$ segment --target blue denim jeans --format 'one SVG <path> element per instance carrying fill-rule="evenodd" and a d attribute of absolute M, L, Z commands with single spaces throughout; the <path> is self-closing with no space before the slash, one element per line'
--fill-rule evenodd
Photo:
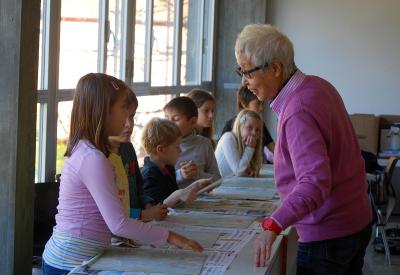
<path fill-rule="evenodd" d="M 42 269 L 44 273 L 44 275 L 65 275 L 69 273 L 71 271 L 67 270 L 64 270 L 53 267 L 49 265 L 43 260 L 42 261 Z"/>
<path fill-rule="evenodd" d="M 310 275 L 319 274 L 328 275 L 333 274 L 338 275 L 342 274 L 355 275 L 362 274 L 362 269 L 364 261 L 365 252 L 371 237 L 372 226 L 370 224 L 359 232 L 349 236 L 327 240 L 305 243 L 299 243 L 297 254 L 297 275 Z"/>

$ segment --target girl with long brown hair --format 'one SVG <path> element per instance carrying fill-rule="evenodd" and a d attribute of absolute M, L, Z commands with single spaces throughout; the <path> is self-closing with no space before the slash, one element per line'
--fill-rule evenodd
<path fill-rule="evenodd" d="M 129 239 L 139 240 L 143 242 L 158 245 L 168 242 L 179 247 L 188 248 L 199 252 L 203 248 L 196 242 L 157 226 L 142 222 L 128 217 L 118 196 L 115 180 L 115 175 L 111 165 L 107 158 L 110 153 L 110 146 L 108 137 L 119 135 L 122 131 L 128 115 L 128 111 L 133 102 L 130 95 L 131 91 L 122 81 L 110 76 L 99 73 L 91 73 L 82 77 L 77 84 L 72 107 L 70 136 L 66 154 L 67 158 L 62 169 L 58 210 L 56 221 L 52 236 L 47 243 L 43 255 L 43 268 L 44 274 L 66 274 L 71 270 L 103 251 L 110 243 L 112 234 Z"/>

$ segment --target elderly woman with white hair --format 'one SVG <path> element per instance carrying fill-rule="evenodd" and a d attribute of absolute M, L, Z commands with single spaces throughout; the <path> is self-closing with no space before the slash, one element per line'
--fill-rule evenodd
<path fill-rule="evenodd" d="M 299 236 L 299 245 L 297 253 L 297 274 L 362 274 L 365 251 L 371 236 L 371 228 L 372 212 L 367 193 L 364 165 L 356 135 L 340 95 L 332 85 L 322 78 L 305 74 L 295 67 L 293 45 L 286 36 L 271 25 L 247 25 L 238 36 L 235 47 L 235 54 L 239 67 L 237 71 L 242 80 L 242 84 L 246 86 L 262 101 L 270 101 L 270 106 L 278 118 L 278 139 L 276 144 L 274 158 L 275 182 L 282 201 L 281 205 L 268 217 L 262 223 L 263 232 L 257 236 L 255 244 L 255 261 L 257 266 L 264 266 L 270 255 L 271 247 L 277 235 L 283 230 L 292 225 L 296 228 Z"/>

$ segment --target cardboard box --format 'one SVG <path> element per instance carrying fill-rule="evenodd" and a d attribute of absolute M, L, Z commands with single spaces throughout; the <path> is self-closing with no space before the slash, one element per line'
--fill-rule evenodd
<path fill-rule="evenodd" d="M 379 147 L 379 151 L 388 150 L 390 149 L 390 139 L 388 136 L 390 130 L 390 126 L 395 123 L 400 123 L 400 116 L 398 115 L 380 115 L 380 132 Z"/>
<path fill-rule="evenodd" d="M 377 154 L 378 150 L 379 128 L 380 118 L 372 114 L 351 114 L 350 117 L 357 136 L 360 146 L 361 150 L 368 151 Z"/>
<path fill-rule="evenodd" d="M 398 115 L 381 115 L 379 116 L 380 120 L 380 129 L 390 129 L 390 125 L 394 123 L 400 123 L 400 116 Z"/>
<path fill-rule="evenodd" d="M 390 148 L 390 140 L 388 136 L 390 129 L 380 129 L 380 142 L 379 151 L 385 150 L 389 150 Z"/>

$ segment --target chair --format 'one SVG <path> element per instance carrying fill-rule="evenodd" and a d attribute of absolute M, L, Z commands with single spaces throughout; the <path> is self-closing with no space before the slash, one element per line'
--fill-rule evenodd
<path fill-rule="evenodd" d="M 34 258 L 41 258 L 46 243 L 51 236 L 55 225 L 55 215 L 57 214 L 57 210 L 59 191 L 59 182 L 46 182 L 44 183 L 39 183 L 35 184 L 34 207 L 34 233 L 33 254 Z"/>
<path fill-rule="evenodd" d="M 374 212 L 376 225 L 375 242 L 379 239 L 380 234 L 384 248 L 385 254 L 389 265 L 391 265 L 391 256 L 389 244 L 388 239 L 386 235 L 385 228 L 388 222 L 395 205 L 396 200 L 395 196 L 395 192 L 392 184 L 393 172 L 397 162 L 400 159 L 396 157 L 391 157 L 388 161 L 387 165 L 384 172 L 373 174 L 369 174 L 367 178 L 369 186 L 369 194 L 371 201 L 372 207 Z M 382 211 L 384 207 L 386 211 L 385 216 L 383 216 Z"/>

